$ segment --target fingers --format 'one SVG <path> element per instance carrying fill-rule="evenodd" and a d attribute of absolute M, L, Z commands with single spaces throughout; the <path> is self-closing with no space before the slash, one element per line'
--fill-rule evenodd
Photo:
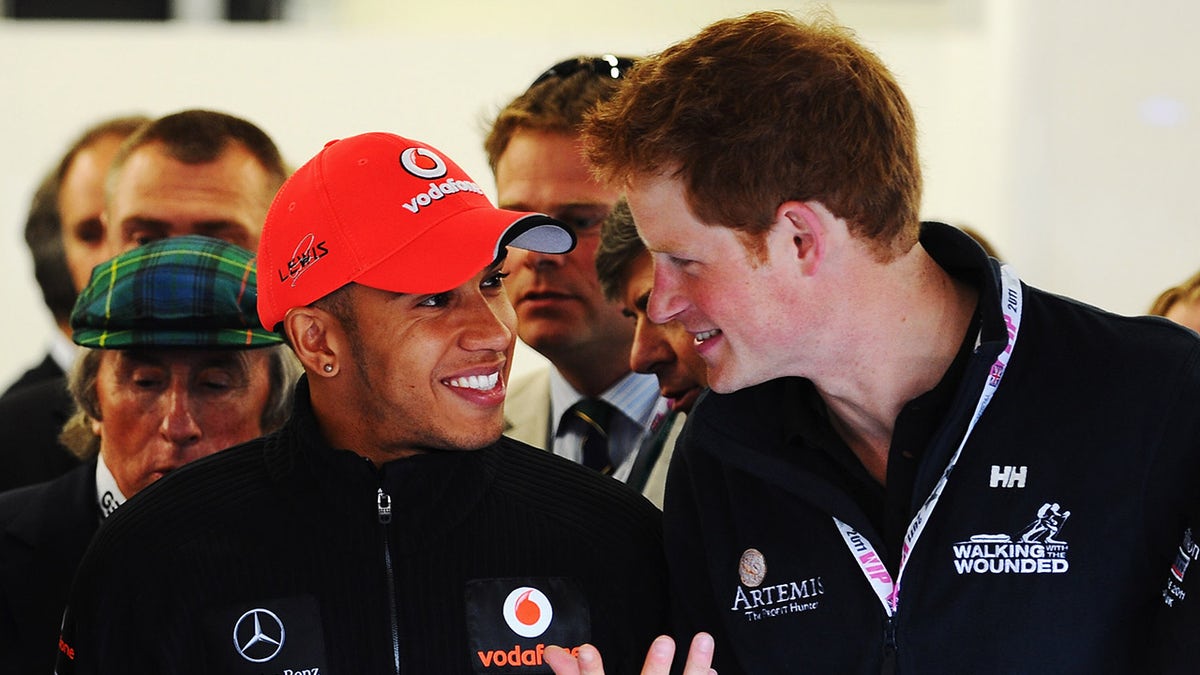
<path fill-rule="evenodd" d="M 579 675 L 580 671 L 578 662 L 574 656 L 567 650 L 558 646 L 547 646 L 543 655 L 544 661 L 551 669 L 555 675 Z"/>
<path fill-rule="evenodd" d="M 657 638 L 652 642 L 643 665 L 642 675 L 665 675 L 669 673 L 675 649 L 674 641 L 670 637 L 663 635 Z"/>
<path fill-rule="evenodd" d="M 691 643 L 684 669 L 683 675 L 715 675 L 715 671 L 711 667 L 714 650 L 714 641 L 711 635 L 702 632 L 696 634 Z M 675 643 L 669 636 L 660 636 L 652 643 L 643 666 L 642 675 L 669 675 L 675 649 Z"/>
<path fill-rule="evenodd" d="M 545 662 L 556 675 L 604 675 L 604 670 L 601 658 L 597 649 L 588 643 L 579 647 L 577 656 L 573 655 L 570 651 L 558 646 L 547 646 L 543 656 Z"/>
<path fill-rule="evenodd" d="M 580 648 L 577 656 L 581 675 L 604 675 L 604 668 L 599 651 L 593 645 L 587 644 L 583 644 Z"/>
<path fill-rule="evenodd" d="M 702 632 L 695 635 L 691 643 L 683 673 L 685 675 L 715 675 L 716 671 L 711 666 L 715 647 L 713 637 L 707 633 Z"/>
<path fill-rule="evenodd" d="M 600 654 L 594 646 L 587 644 L 580 646 L 576 655 L 565 649 L 555 646 L 548 646 L 544 653 L 544 661 L 556 675 L 604 675 L 604 669 Z M 702 632 L 696 634 L 691 643 L 684 669 L 683 675 L 717 675 L 711 666 L 714 650 L 714 642 L 712 636 Z M 674 641 L 668 636 L 662 635 L 655 639 L 649 649 L 643 665 L 642 675 L 669 675 L 675 651 Z"/>

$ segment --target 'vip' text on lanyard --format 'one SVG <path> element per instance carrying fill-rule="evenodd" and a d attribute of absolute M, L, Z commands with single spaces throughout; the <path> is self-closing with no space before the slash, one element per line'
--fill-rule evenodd
<path fill-rule="evenodd" d="M 896 580 L 892 579 L 873 545 L 857 531 L 834 516 L 834 522 L 866 578 L 879 598 L 889 617 L 897 612 L 900 584 L 910 553 L 923 530 L 973 429 L 991 400 L 1001 381 L 1017 339 L 1021 318 L 1023 298 L 1019 279 L 1008 265 L 1002 265 L 1000 297 L 1002 311 L 1007 329 L 1006 347 L 1000 352 L 992 366 L 964 435 L 933 490 L 915 515 L 906 531 Z"/>

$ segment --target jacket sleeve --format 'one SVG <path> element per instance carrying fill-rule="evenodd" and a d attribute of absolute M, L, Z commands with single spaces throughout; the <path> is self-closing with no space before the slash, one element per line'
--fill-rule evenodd
<path fill-rule="evenodd" d="M 1179 388 L 1179 396 L 1168 417 L 1165 447 L 1173 449 L 1160 457 L 1157 475 L 1162 476 L 1163 489 L 1169 491 L 1178 516 L 1177 521 L 1171 523 L 1175 530 L 1171 539 L 1171 550 L 1157 552 L 1165 562 L 1161 580 L 1161 597 L 1155 623 L 1155 643 L 1149 656 L 1158 663 L 1155 672 L 1174 673 L 1194 673 L 1200 661 L 1200 574 L 1200 342 L 1181 370 L 1183 380 Z"/>
<path fill-rule="evenodd" d="M 100 529 L 76 573 L 62 623 L 55 673 L 59 675 L 97 675 L 111 673 L 180 673 L 196 666 L 195 659 L 184 657 L 177 625 L 180 613 L 169 608 L 171 589 L 168 582 L 171 574 L 170 565 L 143 555 L 127 556 L 120 544 L 109 537 L 113 517 Z"/>

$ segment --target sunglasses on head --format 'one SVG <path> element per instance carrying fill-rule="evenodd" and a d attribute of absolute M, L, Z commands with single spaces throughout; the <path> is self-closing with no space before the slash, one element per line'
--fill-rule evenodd
<path fill-rule="evenodd" d="M 601 56 L 591 57 L 576 57 L 568 59 L 554 65 L 538 76 L 530 86 L 535 86 L 552 78 L 567 78 L 581 71 L 586 71 L 598 77 L 608 78 L 616 80 L 622 78 L 635 62 L 633 58 L 606 54 Z"/>

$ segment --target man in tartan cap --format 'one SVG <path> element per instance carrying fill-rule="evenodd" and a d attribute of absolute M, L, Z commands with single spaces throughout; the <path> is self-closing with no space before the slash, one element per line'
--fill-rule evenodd
<path fill-rule="evenodd" d="M 76 282 L 60 321 L 66 328 L 76 294 L 87 282 L 93 265 L 155 239 L 192 234 L 211 236 L 254 250 L 271 199 L 290 171 L 274 142 L 263 130 L 248 120 L 215 110 L 187 109 L 146 121 L 134 128 L 125 127 L 115 140 L 105 133 L 108 151 L 102 158 L 86 156 L 85 173 L 94 184 L 94 191 L 83 190 L 87 199 L 68 200 L 67 183 L 59 203 L 64 221 L 76 224 L 87 241 L 75 242 L 80 254 L 71 269 Z M 48 480 L 70 470 L 78 463 L 56 439 L 73 406 L 63 377 L 59 382 L 40 384 L 0 400 L 0 431 L 9 437 L 10 445 L 0 448 L 0 490 Z M 79 178 L 74 170 L 62 179 Z"/>
<path fill-rule="evenodd" d="M 268 432 L 282 424 L 290 407 L 291 382 L 299 371 L 281 338 L 258 325 L 255 261 L 251 251 L 210 237 L 185 236 L 160 240 L 132 250 L 96 267 L 70 315 L 74 342 L 87 348 L 71 375 L 69 385 L 78 410 L 64 430 L 63 443 L 87 462 L 56 480 L 0 494 L 0 660 L 0 672 L 50 672 L 54 663 L 56 637 L 72 576 L 98 524 L 128 498 L 181 465 Z"/>

